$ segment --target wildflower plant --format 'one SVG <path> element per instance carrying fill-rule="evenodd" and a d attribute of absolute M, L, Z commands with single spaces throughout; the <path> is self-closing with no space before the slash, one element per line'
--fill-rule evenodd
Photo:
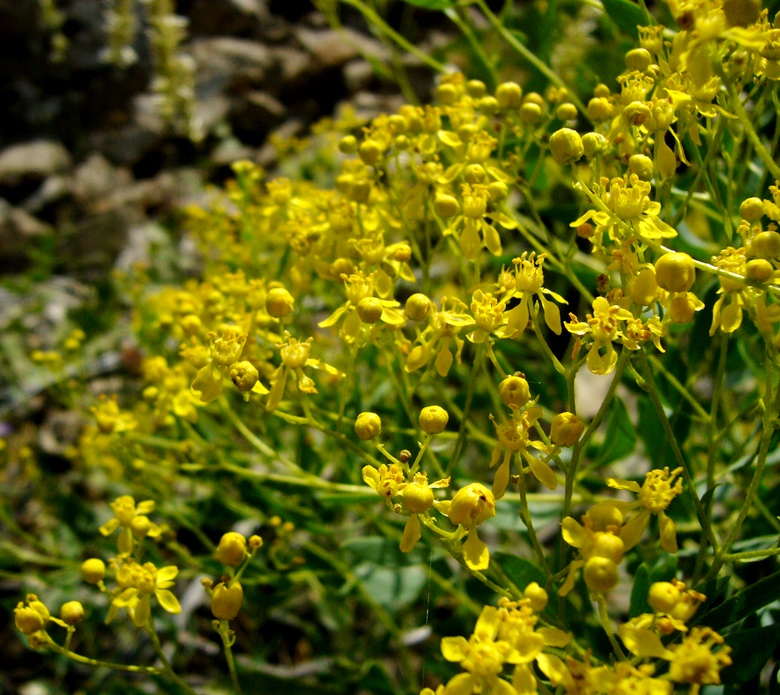
<path fill-rule="evenodd" d="M 580 94 L 519 38 L 511 5 L 499 15 L 477 0 L 481 23 L 463 7 L 441 3 L 472 52 L 483 79 L 443 73 L 432 105 L 407 105 L 362 124 L 349 117 L 322 125 L 321 155 L 330 168 L 323 181 L 268 177 L 251 161 L 234 164 L 235 179 L 212 193 L 208 206 L 187 209 L 185 225 L 204 258 L 202 276 L 163 285 L 145 268 L 117 280 L 133 304 L 133 334 L 141 359 L 134 391 L 86 403 L 92 416 L 73 453 L 74 469 L 87 481 L 102 480 L 97 527 L 117 551 L 80 558 L 82 575 L 108 601 L 107 618 L 144 633 L 161 665 L 105 664 L 70 648 L 80 611 L 72 605 L 55 621 L 42 589 L 18 603 L 14 619 L 33 648 L 46 648 L 76 661 L 164 677 L 186 692 L 200 691 L 195 677 L 183 676 L 162 648 L 157 628 L 219 635 L 234 691 L 257 673 L 282 673 L 304 691 L 423 693 L 427 695 L 566 693 L 715 693 L 709 686 L 776 687 L 779 504 L 775 454 L 780 400 L 778 273 L 780 263 L 776 19 L 747 0 L 669 2 L 654 16 L 633 3 L 608 4 L 601 26 L 636 37 L 613 73 Z M 516 68 L 515 57 L 496 63 L 491 46 L 500 39 L 549 83 L 536 88 L 504 77 Z M 350 0 L 383 38 L 413 52 L 413 47 L 370 6 Z M 183 609 L 193 582 L 208 600 L 200 615 Z M 50 622 L 68 631 L 63 644 L 49 634 Z M 118 491 L 109 512 L 107 486 Z M 562 71 L 568 54 L 552 54 Z"/>

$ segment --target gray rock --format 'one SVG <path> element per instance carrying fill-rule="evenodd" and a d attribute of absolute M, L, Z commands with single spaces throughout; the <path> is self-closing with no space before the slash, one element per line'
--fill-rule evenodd
<path fill-rule="evenodd" d="M 59 142 L 47 140 L 36 140 L 31 142 L 11 146 L 0 152 L 0 184 L 15 185 L 27 178 L 42 179 L 70 168 L 72 163 L 70 155 L 65 147 Z"/>
<path fill-rule="evenodd" d="M 232 35 L 253 33 L 259 30 L 263 22 L 269 15 L 268 9 L 264 0 L 195 0 L 189 13 L 189 33 L 193 36 Z"/>
<path fill-rule="evenodd" d="M 22 203 L 21 207 L 29 213 L 35 215 L 48 206 L 62 201 L 72 194 L 73 190 L 73 184 L 72 180 L 69 176 L 61 175 L 54 175 L 46 178 L 39 188 L 28 198 Z"/>
<path fill-rule="evenodd" d="M 283 121 L 287 112 L 286 107 L 278 100 L 266 92 L 256 91 L 246 94 L 235 106 L 232 121 L 236 132 L 245 132 L 262 133 L 266 132 Z"/>
<path fill-rule="evenodd" d="M 374 72 L 370 63 L 366 60 L 361 59 L 357 59 L 348 62 L 344 65 L 343 70 L 345 84 L 349 92 L 354 93 L 368 88 L 374 76 Z"/>
<path fill-rule="evenodd" d="M 300 28 L 296 33 L 296 37 L 299 41 L 311 54 L 318 69 L 327 69 L 341 65 L 360 56 L 369 56 L 382 60 L 387 59 L 387 52 L 379 42 L 348 28 L 319 30 Z"/>
<path fill-rule="evenodd" d="M 0 198 L 0 272 L 17 272 L 28 264 L 29 260 L 27 252 L 31 241 L 51 232 L 51 228 L 47 225 L 20 208 L 14 208 L 4 199 Z"/>
<path fill-rule="evenodd" d="M 126 168 L 116 168 L 102 155 L 98 153 L 93 153 L 81 164 L 77 166 L 74 172 L 73 192 L 76 197 L 80 202 L 87 204 L 114 194 L 117 190 L 130 186 L 133 182 L 132 174 Z"/>
<path fill-rule="evenodd" d="M 191 54 L 196 63 L 196 87 L 199 98 L 207 97 L 219 92 L 239 90 L 248 86 L 257 86 L 263 82 L 266 72 L 273 62 L 272 54 L 263 44 L 253 41 L 228 37 L 217 37 L 194 40 L 189 46 Z"/>
<path fill-rule="evenodd" d="M 288 87 L 297 81 L 309 71 L 312 65 L 312 59 L 310 55 L 303 51 L 286 46 L 278 46 L 270 49 L 276 70 L 279 74 L 279 79 L 281 83 L 278 86 Z"/>

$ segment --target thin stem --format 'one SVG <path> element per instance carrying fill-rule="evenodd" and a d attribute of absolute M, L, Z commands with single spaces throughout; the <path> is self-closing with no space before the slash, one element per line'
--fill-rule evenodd
<path fill-rule="evenodd" d="M 52 651 L 76 662 L 96 667 L 108 668 L 113 670 L 131 672 L 154 674 L 164 674 L 166 669 L 150 666 L 128 665 L 94 659 L 75 653 L 66 648 L 56 644 L 50 636 L 44 632 L 44 634 L 47 639 L 45 646 Z"/>
<path fill-rule="evenodd" d="M 534 551 L 549 582 L 552 573 L 546 559 L 544 551 L 539 541 L 534 527 L 532 518 L 528 507 L 524 475 L 520 473 L 518 485 L 521 501 L 520 515 L 528 531 L 530 541 Z M 518 464 L 522 470 L 523 464 L 518 452 Z"/>
<path fill-rule="evenodd" d="M 617 657 L 622 661 L 627 661 L 626 656 L 616 638 L 607 610 L 606 600 L 602 594 L 598 594 L 596 598 L 598 609 L 599 619 L 604 630 Z"/>
<path fill-rule="evenodd" d="M 153 624 L 153 619 L 150 615 L 149 621 L 145 624 L 145 629 L 151 640 L 155 652 L 162 663 L 164 673 L 170 677 L 178 685 L 184 690 L 191 695 L 197 695 L 196 691 L 187 685 L 185 681 L 175 673 L 163 650 L 158 636 Z"/>
<path fill-rule="evenodd" d="M 218 631 L 222 639 L 227 663 L 233 687 L 237 695 L 242 695 L 242 691 L 239 682 L 232 650 L 232 643 L 228 621 L 220 621 Z"/>
<path fill-rule="evenodd" d="M 746 136 L 750 142 L 759 158 L 775 179 L 780 179 L 780 168 L 767 150 L 756 132 L 750 119 L 745 111 L 740 98 L 732 84 L 725 80 L 727 89 L 733 109 L 743 127 Z"/>

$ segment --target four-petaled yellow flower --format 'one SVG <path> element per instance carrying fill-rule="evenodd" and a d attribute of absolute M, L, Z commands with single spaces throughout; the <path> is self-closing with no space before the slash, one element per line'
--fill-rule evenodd
<path fill-rule="evenodd" d="M 137 504 L 132 496 L 126 495 L 118 498 L 110 504 L 116 516 L 101 526 L 99 530 L 102 535 L 108 536 L 121 527 L 118 539 L 118 549 L 121 556 L 132 554 L 134 536 L 141 539 L 147 536 L 154 538 L 159 536 L 161 532 L 160 527 L 150 521 L 147 515 L 154 511 L 155 502 L 151 500 L 144 501 Z"/>

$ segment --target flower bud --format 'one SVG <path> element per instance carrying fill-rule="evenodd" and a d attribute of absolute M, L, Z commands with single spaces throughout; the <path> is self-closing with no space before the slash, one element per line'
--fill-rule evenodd
<path fill-rule="evenodd" d="M 249 362 L 247 361 L 235 362 L 230 368 L 229 376 L 237 388 L 242 392 L 249 392 L 257 383 L 259 379 L 259 371 Z"/>
<path fill-rule="evenodd" d="M 85 615 L 83 605 L 78 601 L 70 601 L 62 605 L 60 615 L 62 621 L 71 626 L 77 625 L 79 623 L 83 620 Z"/>
<path fill-rule="evenodd" d="M 496 90 L 495 96 L 499 106 L 502 109 L 515 109 L 520 107 L 523 94 L 522 89 L 516 82 L 506 82 L 499 85 Z"/>
<path fill-rule="evenodd" d="M 356 138 L 352 135 L 346 135 L 339 141 L 338 148 L 340 152 L 347 155 L 351 155 L 356 153 L 358 148 L 358 143 Z"/>
<path fill-rule="evenodd" d="M 433 505 L 434 497 L 432 490 L 424 482 L 412 482 L 405 487 L 402 494 L 404 505 L 411 512 L 417 514 L 424 513 Z"/>
<path fill-rule="evenodd" d="M 530 600 L 530 606 L 535 612 L 540 613 L 546 608 L 549 598 L 545 589 L 541 587 L 535 582 L 528 584 L 523 592 L 524 598 Z"/>
<path fill-rule="evenodd" d="M 680 591 L 671 582 L 656 582 L 651 585 L 648 594 L 647 601 L 651 608 L 657 613 L 671 613 L 679 602 L 681 597 Z"/>
<path fill-rule="evenodd" d="M 433 435 L 442 432 L 445 428 L 449 419 L 449 415 L 442 407 L 435 406 L 428 406 L 422 409 L 419 418 L 419 423 L 421 428 L 426 434 Z"/>
<path fill-rule="evenodd" d="M 491 490 L 479 483 L 473 483 L 462 488 L 454 495 L 447 515 L 452 523 L 469 527 L 478 525 L 495 515 L 495 498 Z"/>
<path fill-rule="evenodd" d="M 436 90 L 436 98 L 441 104 L 449 105 L 454 104 L 458 97 L 458 92 L 456 86 L 448 83 L 439 85 Z"/>
<path fill-rule="evenodd" d="M 130 521 L 130 528 L 132 533 L 136 538 L 141 539 L 145 538 L 151 526 L 151 521 L 144 515 L 137 515 Z"/>
<path fill-rule="evenodd" d="M 612 590 L 617 586 L 619 579 L 619 575 L 617 565 L 612 560 L 601 557 L 593 557 L 587 560 L 583 569 L 583 578 L 588 588 L 595 593 L 606 593 Z"/>
<path fill-rule="evenodd" d="M 566 165 L 574 163 L 582 157 L 584 153 L 583 142 L 578 132 L 568 128 L 563 128 L 552 134 L 549 141 L 549 146 L 552 157 L 559 165 Z"/>
<path fill-rule="evenodd" d="M 603 502 L 593 505 L 586 514 L 593 530 L 598 531 L 617 530 L 622 526 L 624 517 L 621 511 L 611 502 Z"/>
<path fill-rule="evenodd" d="M 686 292 L 690 290 L 695 280 L 695 267 L 692 259 L 688 254 L 680 252 L 673 252 L 661 256 L 655 263 L 656 278 L 660 287 L 671 292 Z"/>
<path fill-rule="evenodd" d="M 624 551 L 624 543 L 622 539 L 613 533 L 607 532 L 595 532 L 593 540 L 593 545 L 591 551 L 591 555 L 608 559 L 617 564 L 621 561 Z"/>
<path fill-rule="evenodd" d="M 376 437 L 381 433 L 381 419 L 376 413 L 370 412 L 364 412 L 359 414 L 356 420 L 354 428 L 357 435 L 361 440 L 367 441 Z"/>
<path fill-rule="evenodd" d="M 592 122 L 597 124 L 602 123 L 611 119 L 614 111 L 612 104 L 606 98 L 600 97 L 595 97 L 590 99 L 587 106 L 587 113 L 588 117 Z"/>
<path fill-rule="evenodd" d="M 590 132 L 592 133 L 586 133 L 582 138 L 583 150 L 586 158 L 591 159 L 603 151 L 607 148 L 608 143 L 605 137 L 598 133 Z"/>
<path fill-rule="evenodd" d="M 44 628 L 47 620 L 41 612 L 30 606 L 26 606 L 20 602 L 14 610 L 15 625 L 19 631 L 26 635 L 30 635 Z"/>
<path fill-rule="evenodd" d="M 357 303 L 357 311 L 360 318 L 364 323 L 371 324 L 377 323 L 381 317 L 383 309 L 381 301 L 375 297 L 364 297 Z"/>
<path fill-rule="evenodd" d="M 508 194 L 508 187 L 506 183 L 499 181 L 493 181 L 488 186 L 488 192 L 489 198 L 492 203 L 497 203 L 507 198 Z"/>
<path fill-rule="evenodd" d="M 383 152 L 379 144 L 373 140 L 366 140 L 361 143 L 358 149 L 358 154 L 361 160 L 366 164 L 372 166 L 377 164 L 381 159 Z"/>
<path fill-rule="evenodd" d="M 742 218 L 750 222 L 758 221 L 764 214 L 763 201 L 757 197 L 751 197 L 744 200 L 740 205 L 739 211 Z"/>
<path fill-rule="evenodd" d="M 434 200 L 434 210 L 437 215 L 444 218 L 448 218 L 457 214 L 460 208 L 458 201 L 454 196 L 442 193 L 437 193 Z"/>
<path fill-rule="evenodd" d="M 540 122 L 543 116 L 542 109 L 538 104 L 531 102 L 523 104 L 520 110 L 520 116 L 523 123 L 530 125 L 534 125 Z"/>
<path fill-rule="evenodd" d="M 658 285 L 653 267 L 645 267 L 634 277 L 629 280 L 627 287 L 627 294 L 638 306 L 649 306 L 656 300 L 658 289 Z"/>
<path fill-rule="evenodd" d="M 415 293 L 408 298 L 405 304 L 405 315 L 411 320 L 419 322 L 425 319 L 430 312 L 431 306 L 431 301 L 427 296 L 421 293 Z"/>
<path fill-rule="evenodd" d="M 83 580 L 90 584 L 96 584 L 102 580 L 105 577 L 106 569 L 105 563 L 101 560 L 97 558 L 91 558 L 84 562 L 81 567 L 81 573 Z"/>
<path fill-rule="evenodd" d="M 481 114 L 489 117 L 495 115 L 499 110 L 499 104 L 495 97 L 487 95 L 478 100 L 477 107 Z"/>
<path fill-rule="evenodd" d="M 499 383 L 498 390 L 500 396 L 505 405 L 516 408 L 523 407 L 531 398 L 530 388 L 527 381 L 521 373 L 517 373 L 507 377 Z"/>
<path fill-rule="evenodd" d="M 247 556 L 246 539 L 243 535 L 235 532 L 228 532 L 222 536 L 215 554 L 215 558 L 223 564 L 229 566 L 235 567 L 241 564 Z"/>
<path fill-rule="evenodd" d="M 259 548 L 263 546 L 263 539 L 258 535 L 252 535 L 248 541 L 249 547 L 254 551 L 258 550 Z"/>
<path fill-rule="evenodd" d="M 673 322 L 679 324 L 686 323 L 692 319 L 696 310 L 696 306 L 687 294 L 675 297 L 672 301 L 669 308 L 669 312 Z"/>
<path fill-rule="evenodd" d="M 179 324 L 186 335 L 195 335 L 202 329 L 202 323 L 200 318 L 194 314 L 190 314 L 185 316 L 180 320 Z"/>
<path fill-rule="evenodd" d="M 557 446 L 566 447 L 574 445 L 579 439 L 584 429 L 584 424 L 575 414 L 568 412 L 563 412 L 556 415 L 553 419 L 551 426 L 551 439 Z"/>
<path fill-rule="evenodd" d="M 624 107 L 622 114 L 625 119 L 630 125 L 637 126 L 641 125 L 650 117 L 651 113 L 650 109 L 643 101 L 633 101 Z"/>
<path fill-rule="evenodd" d="M 780 259 L 780 233 L 773 231 L 765 231 L 757 234 L 749 243 L 747 249 L 749 256 L 767 259 Z"/>
<path fill-rule="evenodd" d="M 469 96 L 475 99 L 478 99 L 482 97 L 486 94 L 487 88 L 484 82 L 479 80 L 473 79 L 467 82 L 466 86 L 466 90 Z"/>
<path fill-rule="evenodd" d="M 763 259 L 754 259 L 747 262 L 746 267 L 746 277 L 752 280 L 760 282 L 766 282 L 772 279 L 774 272 L 774 268 L 770 262 L 762 258 Z"/>
<path fill-rule="evenodd" d="M 487 174 L 484 167 L 480 164 L 472 163 L 465 167 L 463 175 L 465 181 L 471 185 L 479 184 L 485 181 Z"/>
<path fill-rule="evenodd" d="M 243 588 L 239 582 L 235 581 L 229 587 L 222 583 L 217 584 L 214 588 L 211 599 L 211 607 L 212 613 L 218 620 L 232 620 L 236 618 L 242 606 L 244 598 Z"/>
<path fill-rule="evenodd" d="M 630 157 L 629 161 L 628 170 L 629 174 L 636 174 L 642 181 L 650 181 L 653 176 L 653 161 L 645 155 L 639 154 L 635 154 Z"/>
<path fill-rule="evenodd" d="M 578 112 L 576 106 L 570 103 L 561 103 L 556 110 L 556 117 L 561 121 L 571 121 L 577 119 Z"/>
<path fill-rule="evenodd" d="M 282 318 L 288 316 L 294 310 L 294 299 L 287 289 L 280 287 L 275 287 L 268 292 L 266 299 L 266 309 L 269 315 L 275 318 Z"/>
<path fill-rule="evenodd" d="M 595 231 L 593 225 L 588 222 L 584 222 L 577 227 L 576 231 L 578 236 L 582 238 L 590 238 L 594 235 Z"/>
<path fill-rule="evenodd" d="M 652 57 L 649 51 L 644 48 L 636 48 L 626 52 L 625 61 L 628 70 L 643 72 L 652 64 Z"/>

